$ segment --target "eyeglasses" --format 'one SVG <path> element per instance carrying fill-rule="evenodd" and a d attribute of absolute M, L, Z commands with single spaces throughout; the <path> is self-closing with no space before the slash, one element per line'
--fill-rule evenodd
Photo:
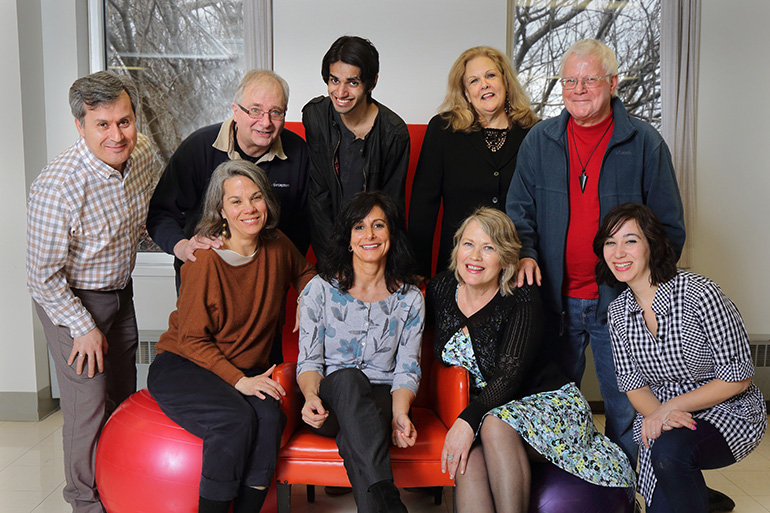
<path fill-rule="evenodd" d="M 274 109 L 267 111 L 257 107 L 255 107 L 248 109 L 241 105 L 236 103 L 240 109 L 248 115 L 251 119 L 258 120 L 262 119 L 265 114 L 268 114 L 269 119 L 272 121 L 276 121 L 284 119 L 285 115 L 285 111 Z"/>
<path fill-rule="evenodd" d="M 598 77 L 594 76 L 589 76 L 581 78 L 573 77 L 566 77 L 559 80 L 561 84 L 563 89 L 570 90 L 576 88 L 578 81 L 582 83 L 583 87 L 590 89 L 596 88 L 600 86 L 600 82 L 604 79 L 613 75 L 608 74 L 603 76 Z"/>

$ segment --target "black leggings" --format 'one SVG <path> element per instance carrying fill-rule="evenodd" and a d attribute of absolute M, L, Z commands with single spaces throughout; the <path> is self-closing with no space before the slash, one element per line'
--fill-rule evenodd
<path fill-rule="evenodd" d="M 657 481 L 651 504 L 647 506 L 646 513 L 690 512 L 695 513 L 708 512 L 708 493 L 702 470 L 726 467 L 736 461 L 722 434 L 708 421 L 697 419 L 697 430 L 678 428 L 663 433 L 656 441 L 651 450 L 651 460 Z"/>

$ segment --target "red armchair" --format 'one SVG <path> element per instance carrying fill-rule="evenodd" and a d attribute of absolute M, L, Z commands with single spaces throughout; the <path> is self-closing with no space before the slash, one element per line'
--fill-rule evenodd
<path fill-rule="evenodd" d="M 468 404 L 468 375 L 465 369 L 458 367 L 445 367 L 434 361 L 431 344 L 432 337 L 426 335 L 422 356 L 422 375 L 419 392 L 411 408 L 411 417 L 418 433 L 418 438 L 414 447 L 403 449 L 391 446 L 391 460 L 396 487 L 432 487 L 455 486 L 447 474 L 441 474 L 441 453 L 446 433 L 460 413 Z M 300 411 L 305 401 L 296 383 L 296 363 L 283 363 L 276 369 L 274 377 L 287 391 L 282 407 L 287 417 L 287 425 L 283 435 L 275 476 L 277 481 L 278 513 L 289 513 L 291 506 L 291 484 L 336 486 L 350 486 L 345 469 L 334 439 L 314 434 L 301 419 Z M 308 500 L 312 502 L 314 493 L 308 488 Z"/>

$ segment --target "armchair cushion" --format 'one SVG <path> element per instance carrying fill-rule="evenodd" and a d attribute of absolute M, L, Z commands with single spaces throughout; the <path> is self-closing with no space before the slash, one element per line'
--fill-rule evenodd
<path fill-rule="evenodd" d="M 440 460 L 445 436 L 449 428 L 468 402 L 468 372 L 459 367 L 447 368 L 431 360 L 431 373 L 423 376 L 421 387 L 428 387 L 431 407 L 413 406 L 410 415 L 418 433 L 418 438 L 414 447 L 403 449 L 392 446 L 390 452 L 396 487 L 454 486 L 452 480 L 440 471 Z M 312 484 L 332 486 L 349 486 L 349 481 L 334 439 L 315 434 L 301 420 L 300 411 L 305 401 L 296 383 L 296 363 L 283 363 L 276 368 L 274 378 L 287 390 L 281 407 L 287 416 L 287 425 L 283 435 L 276 472 L 277 482 L 287 484 Z M 427 383 L 425 377 L 434 378 Z"/>

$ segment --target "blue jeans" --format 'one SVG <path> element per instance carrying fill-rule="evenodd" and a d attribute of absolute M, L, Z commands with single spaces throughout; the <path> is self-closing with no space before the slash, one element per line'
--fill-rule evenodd
<path fill-rule="evenodd" d="M 597 313 L 598 299 L 582 299 L 563 297 L 564 319 L 563 335 L 555 338 L 557 346 L 556 359 L 566 376 L 580 386 L 586 363 L 585 351 L 590 341 L 601 394 L 604 401 L 606 418 L 605 433 L 610 440 L 619 445 L 629 458 L 634 469 L 638 458 L 638 448 L 633 439 L 633 423 L 636 412 L 625 394 L 619 391 L 612 352 L 606 313 L 601 315 Z M 550 326 L 560 325 L 558 321 Z"/>
<path fill-rule="evenodd" d="M 727 443 L 719 431 L 707 420 L 697 419 L 697 430 L 680 428 L 665 432 L 657 439 L 651 449 L 651 461 L 655 475 L 658 481 L 651 502 L 645 510 L 649 513 L 668 513 L 684 511 L 698 513 L 708 511 L 708 492 L 702 470 L 720 468 L 733 464 L 735 460 Z"/>

